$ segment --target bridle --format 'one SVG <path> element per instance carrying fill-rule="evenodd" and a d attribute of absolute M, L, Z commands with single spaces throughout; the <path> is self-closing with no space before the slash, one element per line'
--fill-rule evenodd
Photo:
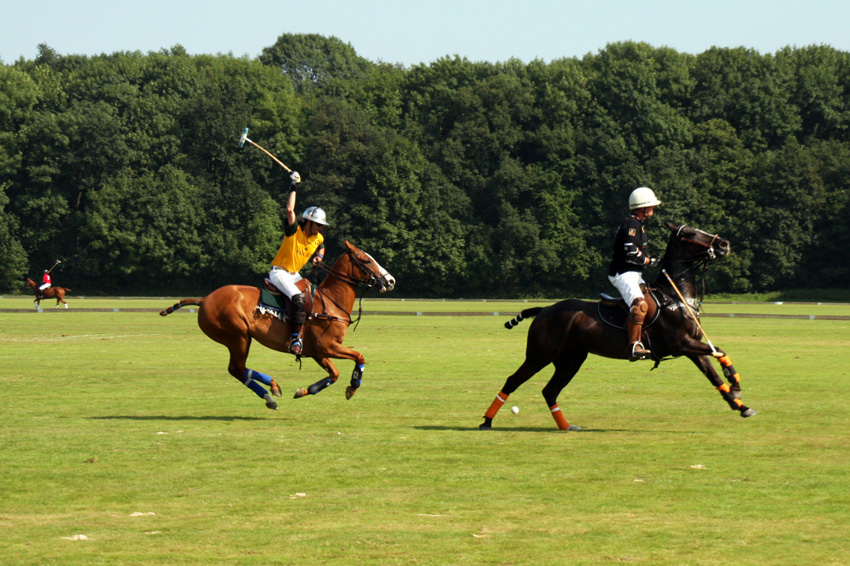
<path fill-rule="evenodd" d="M 690 264 L 679 275 L 683 275 L 689 271 L 694 271 L 701 270 L 700 277 L 702 290 L 701 295 L 696 308 L 700 309 L 706 292 L 705 275 L 709 263 L 718 257 L 714 247 L 719 238 L 719 234 L 711 234 L 694 228 L 690 228 L 683 224 L 676 231 L 675 236 L 680 242 L 684 242 L 704 248 L 701 252 L 690 257 L 676 260 L 667 259 L 666 251 L 661 263 L 680 264 Z M 682 232 L 686 227 L 711 239 L 708 243 L 683 236 Z"/>
<path fill-rule="evenodd" d="M 710 234 L 706 232 L 692 228 L 692 230 L 711 237 L 710 243 L 707 243 L 693 239 L 681 236 L 681 231 L 688 226 L 684 225 L 681 225 L 676 232 L 676 236 L 680 241 L 689 243 L 706 248 L 706 257 L 705 261 L 716 259 L 716 254 L 714 248 L 715 243 L 720 236 L 716 234 Z M 698 257 L 688 261 L 698 261 L 703 258 Z"/>
<path fill-rule="evenodd" d="M 362 300 L 368 290 L 377 285 L 381 285 L 381 279 L 366 267 L 374 260 L 363 260 L 357 257 L 351 249 L 346 250 L 352 264 L 360 270 L 366 277 L 359 278 L 325 265 L 323 261 L 313 266 L 353 287 L 355 291 L 359 288 L 364 287 L 364 291 L 360 295 L 358 303 L 358 315 L 356 321 L 352 320 L 349 312 L 325 292 L 321 285 L 317 286 L 316 293 L 321 295 L 325 299 L 347 314 L 347 319 L 323 313 L 312 315 L 318 318 L 322 318 L 340 321 L 350 325 L 355 321 L 355 330 L 362 316 Z"/>
<path fill-rule="evenodd" d="M 352 250 L 348 249 L 346 251 L 352 264 L 356 266 L 366 277 L 362 278 L 353 277 L 347 273 L 344 273 L 331 267 L 326 266 L 324 262 L 313 265 L 318 268 L 326 271 L 328 275 L 331 275 L 355 288 L 364 286 L 368 289 L 381 283 L 381 279 L 372 272 L 367 266 L 373 260 L 363 260 L 357 257 Z"/>

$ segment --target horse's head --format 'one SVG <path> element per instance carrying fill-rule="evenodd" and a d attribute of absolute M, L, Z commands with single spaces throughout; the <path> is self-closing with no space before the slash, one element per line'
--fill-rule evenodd
<path fill-rule="evenodd" d="M 28 278 L 27 277 L 24 286 L 26 287 L 35 289 L 36 288 L 36 284 L 32 279 Z"/>
<path fill-rule="evenodd" d="M 379 288 L 380 292 L 384 292 L 393 290 L 396 282 L 395 278 L 386 271 L 372 256 L 356 247 L 349 242 L 345 241 L 351 263 L 354 268 L 360 273 L 354 272 L 349 275 L 353 278 L 371 287 L 375 286 Z"/>
<path fill-rule="evenodd" d="M 682 263 L 713 260 L 730 254 L 730 243 L 716 234 L 712 234 L 684 225 L 678 225 L 668 221 L 667 226 L 671 230 L 671 235 L 664 258 L 666 261 Z"/>

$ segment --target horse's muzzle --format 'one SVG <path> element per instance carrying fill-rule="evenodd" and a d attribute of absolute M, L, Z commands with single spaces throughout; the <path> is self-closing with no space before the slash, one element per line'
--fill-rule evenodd
<path fill-rule="evenodd" d="M 725 240 L 720 240 L 715 244 L 716 256 L 722 258 L 729 254 L 731 250 L 731 246 L 729 241 Z"/>
<path fill-rule="evenodd" d="M 395 285 L 396 281 L 394 277 L 387 273 L 378 281 L 378 285 L 381 293 L 394 290 Z"/>

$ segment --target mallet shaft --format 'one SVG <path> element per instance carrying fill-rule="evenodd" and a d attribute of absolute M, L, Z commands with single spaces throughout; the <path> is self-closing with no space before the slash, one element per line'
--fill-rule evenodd
<path fill-rule="evenodd" d="M 708 337 L 695 314 L 691 311 L 691 307 L 688 304 L 672 279 L 666 271 L 667 270 L 661 269 L 665 276 L 691 316 L 705 338 L 713 353 L 716 355 L 717 351 Z"/>
<path fill-rule="evenodd" d="M 247 137 L 245 141 L 250 143 L 265 153 L 288 172 L 291 172 L 291 169 L 289 168 L 271 153 L 261 146 L 257 144 L 248 138 Z"/>

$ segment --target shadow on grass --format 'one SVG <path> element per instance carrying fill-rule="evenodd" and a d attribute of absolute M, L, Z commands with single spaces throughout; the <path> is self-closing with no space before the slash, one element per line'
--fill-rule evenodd
<path fill-rule="evenodd" d="M 127 420 L 150 421 L 157 421 L 161 420 L 166 421 L 255 421 L 278 420 L 271 417 L 222 416 L 176 416 L 154 415 L 142 416 L 118 415 L 112 416 L 95 416 L 86 418 L 93 420 Z"/>
<path fill-rule="evenodd" d="M 478 426 L 466 427 L 438 426 L 413 426 L 412 428 L 419 430 L 434 431 L 452 431 L 461 432 L 472 431 L 484 433 L 515 432 L 534 432 L 568 434 L 607 433 L 666 434 L 703 434 L 705 431 L 683 431 L 661 430 L 633 429 L 592 429 L 583 427 L 581 431 L 562 431 L 552 427 L 494 427 L 490 429 L 484 430 L 479 429 Z"/>

